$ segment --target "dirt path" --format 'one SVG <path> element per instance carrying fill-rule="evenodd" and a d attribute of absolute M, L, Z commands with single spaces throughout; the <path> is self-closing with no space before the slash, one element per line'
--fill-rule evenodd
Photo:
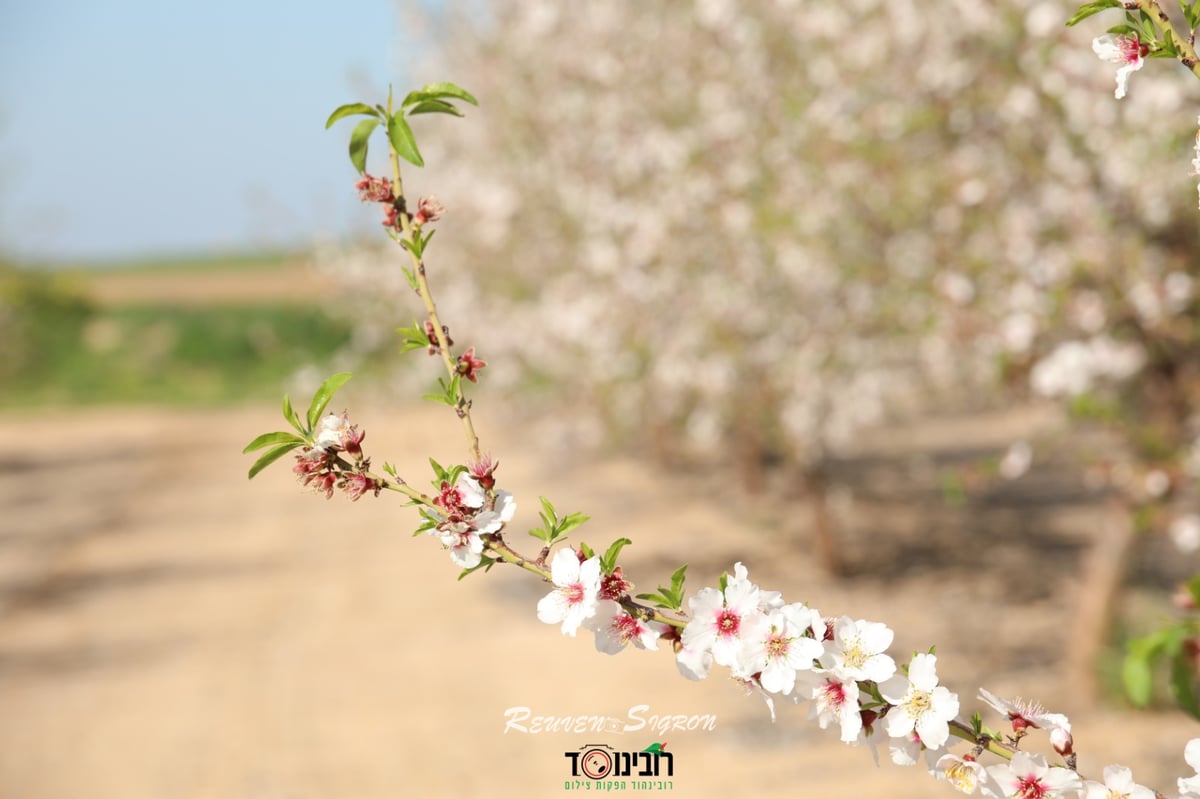
<path fill-rule="evenodd" d="M 83 271 L 72 276 L 94 301 L 104 306 L 130 303 L 196 306 L 216 304 L 253 304 L 265 302 L 315 304 L 320 297 L 336 292 L 337 284 L 332 277 L 320 273 L 309 263 L 299 260 L 293 264 L 267 269 L 252 267 L 242 270 L 225 267 L 206 270 L 190 268 L 113 272 L 101 270 Z"/>
<path fill-rule="evenodd" d="M 718 676 L 696 685 L 678 677 L 667 653 L 597 654 L 587 634 L 571 641 L 535 619 L 535 603 L 546 590 L 524 574 L 502 568 L 458 582 L 447 556 L 428 539 L 413 539 L 414 514 L 393 498 L 326 501 L 307 495 L 278 467 L 247 483 L 241 446 L 257 433 L 277 427 L 275 408 L 216 412 L 108 411 L 0 419 L 0 797 L 26 799 L 226 799 L 366 799 L 404 797 L 555 797 L 569 792 L 570 766 L 563 753 L 594 743 L 632 751 L 664 739 L 674 756 L 673 795 L 685 797 L 744 795 L 925 797 L 956 795 L 913 770 L 871 765 L 869 752 L 846 747 L 805 720 L 807 707 L 780 707 L 780 722 L 771 725 L 763 702 Z M 695 589 L 743 559 L 756 580 L 823 609 L 890 622 L 898 631 L 896 653 L 938 644 L 944 678 L 960 690 L 965 710 L 977 708 L 972 686 L 1055 698 L 1054 664 L 1019 655 L 1053 646 L 1065 620 L 1054 591 L 999 611 L 993 597 L 967 580 L 931 580 L 920 575 L 831 584 L 813 570 L 799 545 L 771 532 L 727 497 L 628 461 L 582 462 L 513 430 L 501 436 L 485 418 L 480 427 L 501 459 L 501 485 L 517 494 L 519 529 L 534 525 L 537 495 L 594 516 L 583 537 L 600 546 L 622 534 L 635 540 L 624 560 L 643 591 L 665 577 L 684 552 Z M 1170 789 L 1183 765 L 1182 746 L 1200 727 L 1177 716 L 1127 715 L 1085 707 L 1054 707 L 1072 714 L 1086 770 L 1120 759 L 1144 780 Z M 426 457 L 455 461 L 456 422 L 431 408 L 398 412 L 362 409 L 370 448 L 416 482 L 424 479 Z M 596 734 L 505 732 L 506 709 L 527 706 L 534 715 L 626 716 L 641 704 L 640 716 L 715 716 L 713 730 Z M 626 796 L 664 793 L 627 787 Z"/>

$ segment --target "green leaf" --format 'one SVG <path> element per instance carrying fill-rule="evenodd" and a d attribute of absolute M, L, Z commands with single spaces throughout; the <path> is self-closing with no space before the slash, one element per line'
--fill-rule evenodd
<path fill-rule="evenodd" d="M 406 339 L 401 345 L 400 351 L 402 353 L 411 351 L 415 349 L 420 349 L 425 346 L 421 342 L 410 339 Z"/>
<path fill-rule="evenodd" d="M 460 375 L 456 375 L 447 383 L 444 378 L 438 378 L 438 383 L 442 390 L 441 393 L 428 393 L 423 395 L 423 399 L 435 401 L 453 407 L 457 405 L 457 392 Z"/>
<path fill-rule="evenodd" d="M 558 519 L 555 508 L 549 500 L 544 497 L 539 497 L 540 502 L 544 513 L 544 517 L 549 525 L 557 525 Z"/>
<path fill-rule="evenodd" d="M 270 450 L 260 457 L 250 469 L 248 475 L 248 479 L 252 479 L 267 466 L 280 458 L 288 452 L 297 447 L 299 443 L 284 443 Z"/>
<path fill-rule="evenodd" d="M 652 602 L 659 607 L 678 610 L 678 605 L 672 603 L 670 599 L 660 594 L 637 594 L 636 598 Z"/>
<path fill-rule="evenodd" d="M 1178 50 L 1172 33 L 1169 29 L 1164 31 L 1163 50 L 1159 53 L 1151 53 L 1149 57 L 1154 57 L 1158 55 L 1168 56 L 1174 58 L 1178 56 Z"/>
<path fill-rule="evenodd" d="M 369 138 L 379 124 L 379 119 L 369 119 L 359 123 L 352 132 L 349 144 L 349 154 L 351 161 L 358 173 L 362 174 L 366 172 L 366 163 Z"/>
<path fill-rule="evenodd" d="M 1150 660 L 1130 651 L 1124 658 L 1121 675 L 1126 694 L 1132 703 L 1138 707 L 1144 707 L 1148 705 L 1152 697 L 1153 677 Z"/>
<path fill-rule="evenodd" d="M 388 119 L 388 133 L 390 142 L 398 155 L 418 167 L 424 167 L 424 162 L 417 147 L 415 137 L 411 128 L 401 112 L 398 112 Z"/>
<path fill-rule="evenodd" d="M 414 322 L 411 327 L 403 328 L 398 328 L 396 332 L 402 337 L 403 341 L 401 348 L 401 352 L 407 352 L 415 349 L 424 348 L 429 346 L 428 338 L 422 325 L 418 322 Z"/>
<path fill-rule="evenodd" d="M 338 373 L 328 378 L 323 382 L 314 395 L 307 413 L 307 421 L 310 429 L 315 428 L 317 422 L 334 394 L 352 377 L 352 373 Z"/>
<path fill-rule="evenodd" d="M 1134 27 L 1123 22 L 1122 24 L 1111 27 L 1105 32 L 1118 36 L 1125 36 L 1133 38 L 1137 38 L 1139 32 Z"/>
<path fill-rule="evenodd" d="M 1066 25 L 1070 27 L 1075 25 L 1079 22 L 1107 9 L 1121 7 L 1119 0 L 1098 0 L 1094 2 L 1087 3 L 1080 7 L 1078 11 L 1068 19 Z"/>
<path fill-rule="evenodd" d="M 419 512 L 422 518 L 422 523 L 413 534 L 414 537 L 435 529 L 441 520 L 433 515 L 426 508 L 421 508 Z"/>
<path fill-rule="evenodd" d="M 418 279 L 411 269 L 407 267 L 402 267 L 403 272 L 410 287 L 414 291 L 419 291 L 419 286 Z"/>
<path fill-rule="evenodd" d="M 617 540 L 610 545 L 601 559 L 601 564 L 603 572 L 610 575 L 616 566 L 616 561 L 621 549 L 625 546 L 633 544 L 631 540 L 623 537 Z"/>
<path fill-rule="evenodd" d="M 486 556 L 482 556 L 480 563 L 473 567 L 464 569 L 459 575 L 457 579 L 460 581 L 467 576 L 482 568 L 486 571 L 490 571 L 490 568 L 497 562 L 496 559 Z"/>
<path fill-rule="evenodd" d="M 459 99 L 475 106 L 479 105 L 478 100 L 463 88 L 451 82 L 440 82 L 425 85 L 418 94 L 432 98 L 444 98 L 449 97 Z"/>
<path fill-rule="evenodd" d="M 362 103 L 353 103 L 343 105 L 334 110 L 329 117 L 324 128 L 328 129 L 336 122 L 343 118 L 354 115 L 361 115 L 378 116 L 378 112 L 372 106 Z"/>
<path fill-rule="evenodd" d="M 1171 692 L 1177 704 L 1182 709 L 1194 718 L 1200 719 L 1200 706 L 1197 701 L 1194 671 L 1191 658 L 1186 650 L 1182 650 L 1171 660 L 1170 686 Z"/>
<path fill-rule="evenodd" d="M 284 395 L 282 405 L 283 414 L 286 420 L 299 432 L 305 435 L 311 432 L 303 427 L 297 414 L 293 408 L 288 395 Z"/>
<path fill-rule="evenodd" d="M 587 542 L 580 542 L 580 550 L 583 555 L 585 560 L 595 556 L 595 553 L 590 546 L 585 543 Z"/>
<path fill-rule="evenodd" d="M 466 466 L 459 464 L 451 467 L 446 474 L 446 480 L 453 485 L 457 483 L 457 480 L 460 475 L 468 471 Z"/>
<path fill-rule="evenodd" d="M 243 454 L 274 444 L 289 443 L 299 445 L 306 443 L 304 439 L 292 433 L 286 432 L 273 432 L 260 435 L 253 440 L 242 450 Z"/>
<path fill-rule="evenodd" d="M 442 100 L 436 99 L 426 99 L 417 103 L 408 109 L 408 115 L 412 115 L 434 113 L 441 113 L 453 115 L 459 117 L 464 117 L 463 112 L 453 105 Z"/>
<path fill-rule="evenodd" d="M 586 522 L 591 518 L 589 515 L 581 513 L 573 513 L 562 519 L 558 526 L 558 534 L 563 535 L 580 526 Z"/>
<path fill-rule="evenodd" d="M 688 566 L 685 564 L 680 567 L 672 574 L 670 582 L 672 591 L 678 593 L 684 584 L 686 570 Z"/>
<path fill-rule="evenodd" d="M 431 229 L 427 235 L 422 236 L 419 229 L 416 229 L 416 236 L 412 242 L 405 241 L 401 241 L 402 246 L 412 252 L 418 261 L 422 259 L 428 244 L 436 231 Z M 415 291 L 417 289 L 416 278 L 412 277 L 409 281 Z M 406 275 L 410 271 L 405 268 Z"/>
<path fill-rule="evenodd" d="M 1196 574 L 1187 582 L 1187 589 L 1194 602 L 1200 605 L 1200 574 Z"/>

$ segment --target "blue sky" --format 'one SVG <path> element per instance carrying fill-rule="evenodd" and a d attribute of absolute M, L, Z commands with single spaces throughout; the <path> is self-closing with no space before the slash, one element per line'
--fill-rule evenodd
<path fill-rule="evenodd" d="M 282 3 L 247 0 L 106 0 L 41 0 L 0 6 L 0 250 L 24 259 L 99 259 L 235 251 L 346 236 L 369 228 L 376 220 L 361 212 L 351 187 L 355 176 L 345 152 L 348 129 L 323 130 L 326 115 L 341 102 L 377 99 L 390 80 L 407 89 L 410 65 L 395 56 L 399 39 L 392 0 L 292 0 Z"/>

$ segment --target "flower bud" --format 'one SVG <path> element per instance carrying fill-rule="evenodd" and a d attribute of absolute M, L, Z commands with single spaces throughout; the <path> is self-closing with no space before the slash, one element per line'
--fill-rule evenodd
<path fill-rule="evenodd" d="M 445 212 L 445 208 L 439 200 L 433 196 L 426 198 L 421 198 L 418 203 L 418 209 L 416 213 L 413 217 L 413 223 L 419 227 L 427 223 L 433 222 L 439 219 Z"/>

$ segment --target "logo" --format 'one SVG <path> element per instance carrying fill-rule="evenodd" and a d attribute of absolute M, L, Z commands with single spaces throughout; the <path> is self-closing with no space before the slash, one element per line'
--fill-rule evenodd
<path fill-rule="evenodd" d="M 653 712 L 647 703 L 629 707 L 624 717 L 594 714 L 548 715 L 536 714 L 529 706 L 516 706 L 507 708 L 504 712 L 504 733 L 543 734 L 622 734 L 638 732 L 662 738 L 673 732 L 710 732 L 715 729 L 718 717 L 714 714 L 677 714 Z"/>
<path fill-rule="evenodd" d="M 635 777 L 674 777 L 674 755 L 666 750 L 666 743 L 655 742 L 640 751 L 619 751 L 605 744 L 588 744 L 575 751 L 564 752 L 564 757 L 571 763 L 571 777 L 584 777 L 597 781 L 612 778 Z M 670 787 L 659 779 L 660 787 Z M 652 787 L 646 784 L 635 787 Z"/>

